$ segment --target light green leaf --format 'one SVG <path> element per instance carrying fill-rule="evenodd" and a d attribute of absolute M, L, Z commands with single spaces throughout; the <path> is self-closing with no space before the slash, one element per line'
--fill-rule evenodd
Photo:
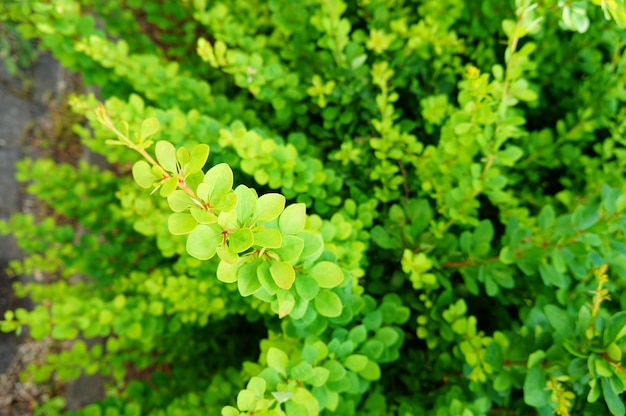
<path fill-rule="evenodd" d="M 132 173 L 133 177 L 136 182 L 140 187 L 145 188 L 151 188 L 154 182 L 158 179 L 154 176 L 150 165 L 145 161 L 141 160 L 133 164 Z"/>
<path fill-rule="evenodd" d="M 219 244 L 216 250 L 217 254 L 222 261 L 234 265 L 238 263 L 239 259 L 238 254 L 233 252 L 227 245 Z"/>
<path fill-rule="evenodd" d="M 268 294 L 272 295 L 276 294 L 279 288 L 272 276 L 270 272 L 270 266 L 269 262 L 262 262 L 257 268 L 257 275 L 258 279 L 263 287 L 268 293 Z"/>
<path fill-rule="evenodd" d="M 314 299 L 319 292 L 319 286 L 316 280 L 305 274 L 298 277 L 295 281 L 295 287 L 297 292 L 302 298 L 310 301 Z"/>
<path fill-rule="evenodd" d="M 523 387 L 524 397 L 524 401 L 527 405 L 538 408 L 547 405 L 548 401 L 548 393 L 545 387 L 545 382 L 543 374 L 540 367 L 532 367 L 526 374 L 526 376 Z"/>
<path fill-rule="evenodd" d="M 310 275 L 315 279 L 321 288 L 332 288 L 338 286 L 343 281 L 344 277 L 343 273 L 339 267 L 335 264 L 328 261 L 323 261 L 315 264 L 309 271 Z"/>
<path fill-rule="evenodd" d="M 235 408 L 231 406 L 226 406 L 222 408 L 221 412 L 221 416 L 239 416 L 240 414 L 240 412 Z"/>
<path fill-rule="evenodd" d="M 182 235 L 190 233 L 197 226 L 197 222 L 192 215 L 185 213 L 172 213 L 168 218 L 168 228 L 170 232 L 175 235 Z"/>
<path fill-rule="evenodd" d="M 185 178 L 190 174 L 200 171 L 204 166 L 208 157 L 209 153 L 209 146 L 205 144 L 197 144 L 192 150 L 189 161 L 185 166 Z"/>
<path fill-rule="evenodd" d="M 303 251 L 304 247 L 304 241 L 300 238 L 292 235 L 288 235 L 283 237 L 281 247 L 275 250 L 275 251 L 283 261 L 288 262 L 292 262 L 297 260 Z"/>
<path fill-rule="evenodd" d="M 218 265 L 216 273 L 216 277 L 221 281 L 225 283 L 233 283 L 237 281 L 237 272 L 240 264 L 230 264 L 221 260 Z"/>
<path fill-rule="evenodd" d="M 214 209 L 226 212 L 233 210 L 237 205 L 238 200 L 237 195 L 233 192 L 229 192 L 221 197 L 216 199 L 212 201 L 212 205 Z"/>
<path fill-rule="evenodd" d="M 278 403 L 283 403 L 287 401 L 293 396 L 293 392 L 282 392 L 274 391 L 276 392 L 272 392 L 272 395 Z"/>
<path fill-rule="evenodd" d="M 171 173 L 177 173 L 176 150 L 173 144 L 169 142 L 165 141 L 158 141 L 156 144 L 155 151 L 156 159 L 163 169 Z"/>
<path fill-rule="evenodd" d="M 357 373 L 362 377 L 367 380 L 371 381 L 375 381 L 380 379 L 381 375 L 381 371 L 379 365 L 374 361 L 368 360 L 366 365 L 364 369 Z"/>
<path fill-rule="evenodd" d="M 218 217 L 212 213 L 204 209 L 200 208 L 196 206 L 190 206 L 189 210 L 191 214 L 196 221 L 201 224 L 213 224 L 218 221 Z M 190 202 L 192 198 L 188 198 Z"/>
<path fill-rule="evenodd" d="M 350 370 L 357 373 L 364 370 L 369 360 L 367 356 L 360 354 L 351 354 L 343 361 L 343 365 Z"/>
<path fill-rule="evenodd" d="M 307 381 L 307 383 L 316 387 L 320 387 L 325 385 L 328 379 L 329 375 L 329 370 L 323 367 L 313 367 L 313 374 Z"/>
<path fill-rule="evenodd" d="M 253 245 L 254 239 L 252 231 L 248 228 L 238 228 L 235 232 L 228 234 L 228 243 L 229 247 L 232 251 L 236 253 L 240 253 L 245 251 Z"/>
<path fill-rule="evenodd" d="M 237 278 L 238 288 L 241 295 L 246 297 L 251 295 L 262 286 L 258 279 L 256 270 L 258 265 L 255 263 L 247 263 L 240 267 L 237 272 Z"/>
<path fill-rule="evenodd" d="M 203 195 L 200 195 L 200 185 L 198 188 L 198 195 L 206 201 L 212 204 L 211 205 L 215 204 L 216 200 L 222 197 L 232 190 L 233 182 L 233 173 L 230 167 L 224 162 L 214 166 L 205 173 L 204 182 L 207 186 L 205 191 L 203 187 Z"/>
<path fill-rule="evenodd" d="M 220 238 L 221 238 L 221 229 L 215 225 L 198 225 L 189 235 L 187 240 L 186 247 L 188 253 L 192 256 L 200 260 L 207 260 L 211 258 L 215 255 L 217 246 Z"/>
<path fill-rule="evenodd" d="M 274 280 L 279 287 L 287 290 L 291 288 L 295 280 L 295 271 L 291 265 L 285 262 L 281 261 L 274 261 L 270 266 L 270 272 Z"/>
<path fill-rule="evenodd" d="M 263 247 L 268 248 L 277 248 L 281 247 L 282 243 L 282 236 L 279 230 L 273 229 L 268 228 L 261 231 L 254 232 L 254 245 Z"/>
<path fill-rule="evenodd" d="M 276 193 L 269 193 L 260 197 L 257 202 L 254 214 L 254 220 L 261 222 L 270 221 L 278 217 L 284 209 L 285 205 L 285 198 L 283 195 Z"/>
<path fill-rule="evenodd" d="M 315 298 L 314 303 L 315 308 L 320 315 L 331 318 L 340 316 L 343 309 L 341 300 L 337 294 L 329 290 L 321 290 Z"/>
<path fill-rule="evenodd" d="M 621 311 L 612 315 L 608 320 L 605 327 L 603 335 L 603 341 L 606 346 L 614 342 L 619 342 L 622 338 L 626 337 L 626 311 Z"/>
<path fill-rule="evenodd" d="M 251 189 L 244 185 L 240 185 L 233 191 L 237 196 L 239 202 L 236 207 L 237 217 L 243 225 L 249 225 L 251 219 L 256 209 L 257 197 L 255 192 Z"/>
<path fill-rule="evenodd" d="M 140 141 L 143 142 L 147 138 L 157 133 L 160 128 L 160 124 L 157 118 L 152 117 L 147 119 L 142 122 L 141 126 Z"/>
<path fill-rule="evenodd" d="M 184 147 L 182 147 L 177 149 L 176 154 L 176 161 L 177 159 L 179 165 L 181 166 L 185 165 L 189 162 L 190 158 L 190 154 L 188 150 Z"/>
<path fill-rule="evenodd" d="M 178 182 L 178 178 L 177 176 L 173 176 L 163 181 L 160 190 L 160 196 L 164 197 L 168 197 L 169 196 L 176 190 Z"/>
<path fill-rule="evenodd" d="M 277 294 L 278 310 L 279 318 L 282 318 L 286 316 L 291 313 L 295 306 L 295 299 L 293 295 L 289 291 L 281 289 Z"/>
<path fill-rule="evenodd" d="M 297 237 L 303 240 L 304 243 L 302 251 L 299 255 L 301 261 L 315 261 L 322 253 L 324 249 L 324 243 L 321 235 L 317 234 L 313 234 L 305 231 L 297 234 Z"/>
<path fill-rule="evenodd" d="M 269 347 L 267 354 L 267 363 L 268 367 L 275 369 L 279 373 L 284 376 L 286 375 L 286 369 L 289 363 L 289 359 L 286 353 L 279 349 L 274 347 Z"/>
<path fill-rule="evenodd" d="M 253 376 L 250 380 L 247 385 L 247 390 L 249 390 L 253 392 L 259 397 L 263 397 L 265 393 L 267 386 L 266 380 L 262 378 L 257 376 Z"/>
<path fill-rule="evenodd" d="M 257 395 L 253 392 L 247 389 L 245 389 L 240 391 L 237 397 L 237 405 L 240 410 L 245 411 L 253 410 L 256 403 L 258 399 Z"/>
<path fill-rule="evenodd" d="M 303 203 L 295 203 L 297 204 L 292 204 L 286 207 L 279 218 L 279 226 L 283 234 L 287 235 L 292 234 L 296 234 L 304 230 L 306 219 L 306 205 Z"/>
<path fill-rule="evenodd" d="M 195 205 L 192 200 L 190 196 L 182 190 L 176 190 L 168 196 L 167 199 L 170 209 L 175 212 L 181 212 L 185 211 L 191 207 Z"/>

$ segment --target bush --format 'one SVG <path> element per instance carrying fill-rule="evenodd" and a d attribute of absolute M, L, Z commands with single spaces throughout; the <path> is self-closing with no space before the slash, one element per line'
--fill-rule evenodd
<path fill-rule="evenodd" d="M 17 294 L 34 299 L 35 309 L 7 311 L 1 324 L 3 331 L 19 331 L 26 325 L 34 339 L 52 338 L 60 348 L 24 375 L 38 381 L 75 379 L 83 373 L 107 376 L 107 399 L 78 411 L 82 415 L 320 415 L 474 415 L 493 414 L 624 415 L 626 310 L 625 83 L 626 8 L 618 1 L 567 2 L 426 0 L 292 1 L 61 0 L 49 3 L 11 2 L 0 7 L 0 17 L 100 90 L 104 105 L 92 95 L 74 96 L 71 108 L 90 122 L 74 127 L 86 146 L 106 156 L 116 174 L 81 163 L 65 165 L 46 160 L 20 162 L 19 179 L 55 213 L 40 221 L 19 213 L 0 228 L 15 235 L 28 257 L 13 266 L 18 274 L 41 270 L 58 276 L 49 283 L 16 284 Z M 48 415 L 61 410 L 62 399 L 43 406 Z"/>

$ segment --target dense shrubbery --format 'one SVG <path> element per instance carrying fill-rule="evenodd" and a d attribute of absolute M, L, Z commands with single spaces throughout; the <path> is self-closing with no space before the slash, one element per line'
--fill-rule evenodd
<path fill-rule="evenodd" d="M 75 96 L 70 103 L 90 124 L 74 126 L 84 144 L 106 156 L 118 175 L 77 162 L 74 167 L 45 160 L 20 162 L 19 177 L 56 214 L 39 222 L 26 215 L 15 215 L 1 230 L 15 234 L 28 257 L 13 266 L 18 274 L 39 269 L 59 276 L 49 284 L 16 285 L 17 294 L 33 298 L 36 308 L 5 312 L 2 330 L 14 332 L 27 325 L 34 339 L 50 337 L 64 347 L 24 375 L 40 382 L 97 373 L 108 377 L 107 399 L 79 411 L 84 415 L 317 415 L 471 415 L 494 414 L 624 415 L 626 311 L 625 83 L 625 10 L 622 1 L 481 1 L 289 0 L 210 2 L 203 0 L 56 0 L 52 2 L 11 2 L 0 6 L 0 17 L 101 90 L 104 106 L 93 96 Z M 42 412 L 53 415 L 63 402 L 45 404 Z"/>

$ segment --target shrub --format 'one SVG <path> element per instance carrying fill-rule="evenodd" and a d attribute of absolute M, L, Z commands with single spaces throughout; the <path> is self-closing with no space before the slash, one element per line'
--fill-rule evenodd
<path fill-rule="evenodd" d="M 49 283 L 16 284 L 17 294 L 33 298 L 34 310 L 5 311 L 2 330 L 15 332 L 28 325 L 33 339 L 52 338 L 60 348 L 25 374 L 37 381 L 74 379 L 83 373 L 107 376 L 107 399 L 77 412 L 83 415 L 262 415 L 364 415 L 601 414 L 624 415 L 626 315 L 626 197 L 624 193 L 625 78 L 626 10 L 619 1 L 566 2 L 429 0 L 287 1 L 62 0 L 51 3 L 16 2 L 2 5 L 0 16 L 102 91 L 103 105 L 92 94 L 73 97 L 72 109 L 90 122 L 74 127 L 86 146 L 106 156 L 116 174 L 79 163 L 72 166 L 45 160 L 20 162 L 19 177 L 55 214 L 39 221 L 18 213 L 1 230 L 14 233 L 28 257 L 12 266 L 20 274 L 40 270 L 57 274 Z M 63 407 L 62 399 L 43 406 L 48 415 Z"/>

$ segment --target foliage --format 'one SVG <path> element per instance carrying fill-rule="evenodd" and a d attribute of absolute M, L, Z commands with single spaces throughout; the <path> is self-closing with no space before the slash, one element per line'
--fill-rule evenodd
<path fill-rule="evenodd" d="M 9 3 L 0 7 L 1 19 L 17 23 L 22 37 L 35 39 L 68 67 L 102 89 L 103 105 L 92 94 L 72 98 L 72 109 L 90 122 L 74 127 L 86 146 L 105 155 L 117 174 L 79 163 L 72 167 L 47 160 L 21 162 L 18 177 L 55 213 L 39 221 L 23 213 L 0 225 L 0 231 L 14 233 L 28 257 L 12 266 L 17 273 L 48 272 L 51 282 L 16 284 L 17 294 L 33 298 L 34 310 L 5 311 L 2 331 L 29 329 L 33 339 L 53 338 L 60 348 L 23 376 L 39 381 L 76 379 L 82 372 L 107 376 L 107 399 L 79 410 L 80 415 L 164 415 L 193 414 L 340 415 L 625 414 L 626 283 L 625 84 L 626 9 L 622 1 L 543 1 L 381 0 L 233 1 L 229 2 L 64 0 L 52 3 Z M 41 408 L 48 414 L 62 412 L 63 402 L 59 397 Z"/>

